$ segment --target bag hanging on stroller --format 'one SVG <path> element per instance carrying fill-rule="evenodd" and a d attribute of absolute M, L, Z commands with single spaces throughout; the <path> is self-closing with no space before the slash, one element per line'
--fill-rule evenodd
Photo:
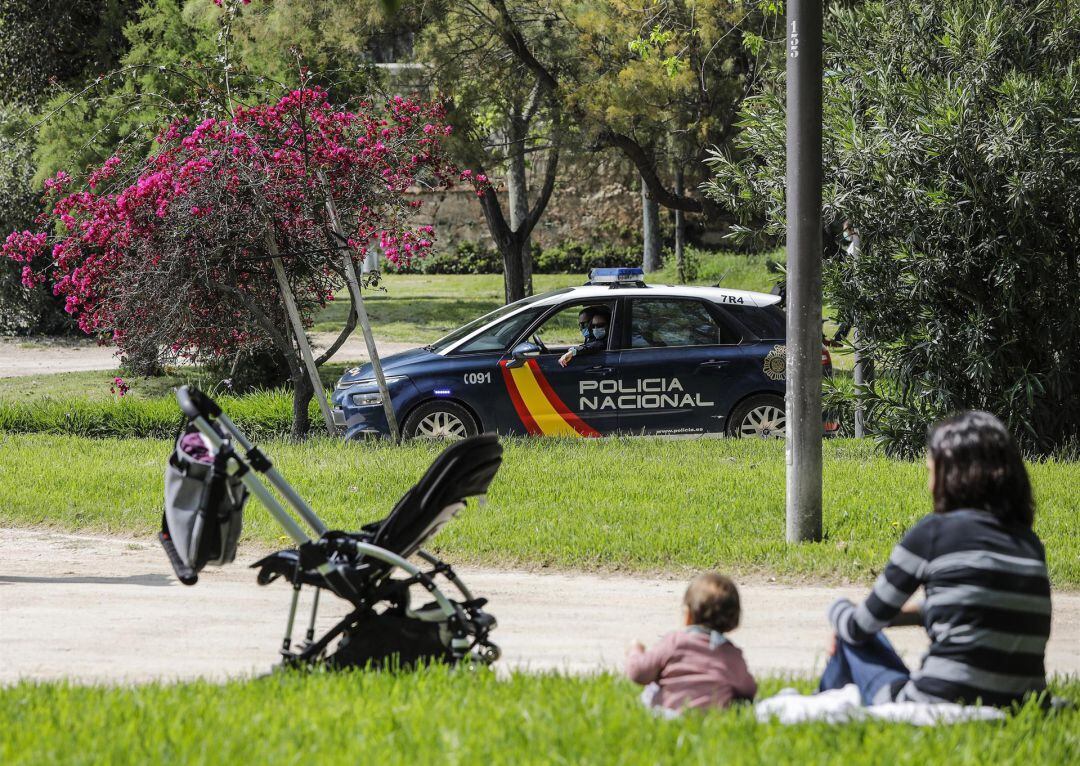
<path fill-rule="evenodd" d="M 197 572 L 207 564 L 228 564 L 235 555 L 246 492 L 253 493 L 297 544 L 254 563 L 261 586 L 281 578 L 292 585 L 292 598 L 281 652 L 284 665 L 324 665 L 331 668 L 419 664 L 433 661 L 458 662 L 466 659 L 490 664 L 501 655 L 487 636 L 497 623 L 483 608 L 487 599 L 475 598 L 449 565 L 423 549 L 422 545 L 465 506 L 467 498 L 484 496 L 501 463 L 502 447 L 490 433 L 451 444 L 385 518 L 353 533 L 329 530 L 262 452 L 248 440 L 214 402 L 193 387 L 180 387 L 175 394 L 191 428 L 178 441 L 166 473 L 166 507 L 160 539 L 179 579 L 188 586 L 197 582 Z M 353 610 L 316 641 L 315 621 L 322 589 L 349 602 Z M 292 636 L 300 591 L 306 585 L 316 589 L 305 640 L 294 650 Z M 316 536 L 310 536 L 258 476 L 264 477 Z M 459 601 L 446 596 L 435 578 L 443 577 L 460 593 Z M 415 586 L 434 600 L 414 608 L 410 591 Z M 418 557 L 426 569 L 408 560 Z M 393 577 L 400 570 L 406 577 Z"/>
<path fill-rule="evenodd" d="M 242 527 L 242 510 L 247 497 L 247 490 L 237 476 L 228 475 L 227 452 L 223 451 L 213 454 L 201 435 L 193 429 L 184 429 L 179 436 L 165 470 L 165 506 L 159 538 L 171 558 L 176 558 L 182 566 L 176 572 L 184 584 L 195 584 L 198 573 L 208 564 L 220 566 L 233 562 Z"/>

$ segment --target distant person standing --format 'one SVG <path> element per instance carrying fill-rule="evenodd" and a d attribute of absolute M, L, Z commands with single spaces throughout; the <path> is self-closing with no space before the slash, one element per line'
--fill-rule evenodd
<path fill-rule="evenodd" d="M 843 221 L 842 241 L 844 245 L 844 250 L 848 257 L 849 265 L 854 264 L 861 252 L 861 236 L 850 220 Z M 839 347 L 851 331 L 852 327 L 852 321 L 845 318 L 839 323 L 839 327 L 828 345 L 832 347 Z"/>

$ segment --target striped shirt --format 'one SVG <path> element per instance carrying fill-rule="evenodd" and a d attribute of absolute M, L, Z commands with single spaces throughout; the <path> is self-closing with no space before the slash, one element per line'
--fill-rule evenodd
<path fill-rule="evenodd" d="M 932 642 L 920 668 L 898 692 L 896 699 L 972 702 L 980 698 L 984 704 L 1005 706 L 1046 688 L 1044 654 L 1051 627 L 1051 598 L 1043 544 L 1030 528 L 1006 523 L 986 510 L 959 510 L 941 514 L 932 514 L 919 521 L 893 550 L 888 563 L 867 599 L 857 607 L 844 598 L 832 605 L 828 615 L 839 638 L 858 645 L 888 625 L 919 586 L 924 586 L 923 623 Z"/>

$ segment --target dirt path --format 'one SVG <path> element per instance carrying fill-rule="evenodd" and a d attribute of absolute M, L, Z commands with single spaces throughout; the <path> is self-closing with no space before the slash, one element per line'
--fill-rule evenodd
<path fill-rule="evenodd" d="M 262 589 L 246 566 L 261 552 L 241 549 L 241 562 L 222 569 L 206 571 L 197 587 L 187 588 L 174 581 L 163 553 L 150 541 L 69 535 L 37 530 L 0 529 L 0 646 L 4 647 L 0 684 L 24 678 L 120 681 L 241 676 L 267 671 L 275 659 L 286 615 L 289 589 L 277 583 Z M 500 624 L 493 637 L 505 651 L 501 667 L 585 672 L 618 667 L 625 644 L 636 638 L 650 642 L 674 625 L 684 581 L 612 575 L 552 574 L 465 569 L 462 578 L 477 594 L 487 597 Z M 741 584 L 745 621 L 733 638 L 743 647 L 754 673 L 808 673 L 821 668 L 825 607 L 840 594 L 858 597 L 864 588 L 808 587 L 749 582 Z M 1048 652 L 1049 672 L 1080 673 L 1080 593 L 1055 594 L 1053 635 Z M 891 631 L 891 636 L 908 663 L 916 663 L 926 643 L 921 631 Z M 336 604 L 319 621 L 324 624 L 344 611 Z"/>
<path fill-rule="evenodd" d="M 18 377 L 54 373 L 115 369 L 120 364 L 113 347 L 97 345 L 93 342 L 82 340 L 61 340 L 46 338 L 12 339 L 0 339 L 0 377 Z M 354 334 L 343 345 L 333 358 L 338 361 L 367 361 L 367 353 L 362 337 Z M 414 348 L 419 344 L 393 342 L 377 342 L 377 348 L 383 356 Z M 324 350 L 336 339 L 336 335 L 329 333 L 314 333 L 311 338 L 317 350 Z"/>

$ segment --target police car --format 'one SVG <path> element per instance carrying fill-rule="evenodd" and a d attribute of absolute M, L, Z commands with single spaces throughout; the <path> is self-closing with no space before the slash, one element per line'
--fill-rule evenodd
<path fill-rule="evenodd" d="M 586 286 L 559 289 L 509 304 L 477 319 L 428 346 L 386 357 L 382 362 L 392 404 L 404 437 L 458 438 L 490 430 L 511 435 L 599 436 L 614 433 L 672 435 L 724 434 L 740 437 L 783 437 L 785 430 L 785 317 L 776 295 L 712 287 L 646 285 L 641 269 L 595 269 Z M 370 363 L 349 370 L 337 383 L 333 398 L 335 419 L 348 439 L 390 432 Z M 606 338 L 598 343 L 579 319 L 601 313 L 609 320 Z M 592 341 L 564 364 L 567 350 L 581 345 L 584 338 Z M 830 374 L 832 361 L 823 347 L 822 363 Z"/>

